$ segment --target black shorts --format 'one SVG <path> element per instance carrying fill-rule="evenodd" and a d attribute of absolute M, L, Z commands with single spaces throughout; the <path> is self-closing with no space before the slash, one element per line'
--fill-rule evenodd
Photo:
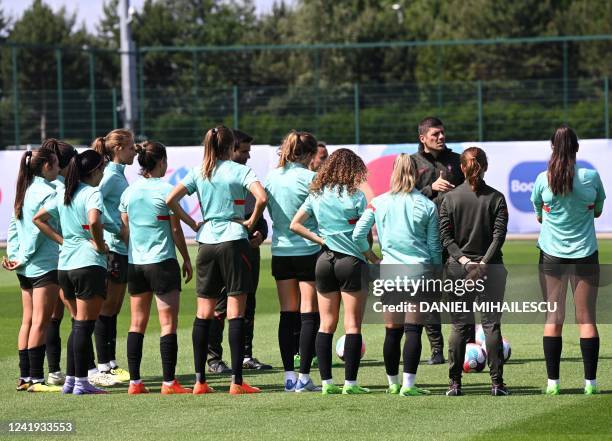
<path fill-rule="evenodd" d="M 272 256 L 271 269 L 272 267 L 272 274 L 275 280 L 287 280 L 296 279 L 299 281 L 313 282 L 316 280 L 315 273 L 316 262 L 320 252 L 318 251 L 315 253 L 310 255 L 290 256 Z"/>
<path fill-rule="evenodd" d="M 69 270 L 58 270 L 58 277 L 60 286 L 66 299 L 73 299 L 77 298 L 83 300 L 87 300 L 97 296 L 106 298 L 106 292 L 107 270 L 101 266 L 95 265 Z"/>
<path fill-rule="evenodd" d="M 26 290 L 43 287 L 52 284 L 58 285 L 58 270 L 52 270 L 40 276 L 36 277 L 27 277 L 21 274 L 17 274 L 18 280 L 19 280 L 20 288 Z"/>
<path fill-rule="evenodd" d="M 199 297 L 212 298 L 218 298 L 224 286 L 228 296 L 243 294 L 253 291 L 252 268 L 249 260 L 250 246 L 246 239 L 233 241 L 224 242 L 217 244 L 199 244 L 198 253 L 196 261 L 196 292 Z"/>
<path fill-rule="evenodd" d="M 149 292 L 152 292 L 157 295 L 162 295 L 175 290 L 181 290 L 181 277 L 180 268 L 177 260 L 173 258 L 151 264 L 129 264 L 128 269 L 128 290 L 131 295 L 136 295 Z"/>
<path fill-rule="evenodd" d="M 362 277 L 367 275 L 363 269 L 366 263 L 353 256 L 330 250 L 323 250 L 317 260 L 315 269 L 316 279 L 316 288 L 318 293 L 343 292 L 353 292 L 360 291 L 362 287 Z"/>
<path fill-rule="evenodd" d="M 591 279 L 594 285 L 598 284 L 600 269 L 598 255 L 598 250 L 588 256 L 581 258 L 561 258 L 550 255 L 540 250 L 539 263 L 540 267 L 540 271 L 547 275 L 559 277 L 566 275 L 574 275 L 583 278 Z"/>
<path fill-rule="evenodd" d="M 128 257 L 129 256 L 110 251 L 108 255 L 107 261 L 108 269 L 108 280 L 116 284 L 124 284 L 128 282 Z"/>

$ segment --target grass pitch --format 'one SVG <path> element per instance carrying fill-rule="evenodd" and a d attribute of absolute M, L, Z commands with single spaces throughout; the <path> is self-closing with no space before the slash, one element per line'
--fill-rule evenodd
<path fill-rule="evenodd" d="M 283 377 L 277 343 L 278 303 L 273 279 L 270 274 L 270 247 L 262 249 L 261 279 L 259 288 L 254 348 L 255 356 L 275 366 L 275 370 L 257 374 L 245 370 L 247 382 L 262 387 L 263 393 L 252 396 L 228 396 L 229 377 L 211 375 L 207 378 L 219 393 L 203 396 L 160 396 L 161 366 L 158 345 L 159 328 L 156 317 L 152 317 L 146 336 L 142 369 L 143 378 L 153 394 L 128 397 L 126 385 L 112 387 L 110 395 L 76 397 L 57 394 L 31 394 L 14 391 L 18 370 L 16 343 L 21 314 L 19 290 L 16 276 L 0 270 L 0 404 L 1 420 L 71 420 L 76 426 L 76 436 L 51 436 L 47 435 L 18 436 L 0 432 L 0 439 L 82 439 L 99 440 L 284 439 L 379 439 L 488 440 L 493 439 L 612 440 L 612 325 L 599 326 L 602 344 L 598 376 L 601 396 L 582 396 L 583 370 L 576 327 L 568 324 L 564 333 L 563 361 L 561 367 L 562 396 L 548 397 L 541 394 L 546 378 L 541 339 L 542 325 L 504 325 L 503 334 L 512 343 L 512 357 L 505 367 L 505 379 L 512 392 L 510 397 L 490 397 L 488 372 L 464 375 L 464 397 L 452 398 L 443 396 L 447 385 L 447 366 L 419 366 L 418 385 L 431 389 L 433 396 L 405 398 L 385 395 L 386 379 L 382 357 L 383 325 L 364 325 L 363 333 L 367 348 L 359 374 L 359 384 L 372 388 L 373 394 L 366 396 L 322 396 L 318 394 L 289 394 L 283 392 Z M 186 386 L 193 382 L 193 362 L 191 344 L 191 328 L 195 307 L 193 280 L 183 291 L 179 324 L 179 379 Z M 506 263 L 537 263 L 537 250 L 533 241 L 506 242 L 504 249 Z M 118 360 L 127 369 L 125 347 L 129 318 L 129 306 L 125 304 L 119 319 Z M 601 263 L 612 263 L 612 241 L 600 241 Z M 344 378 L 343 365 L 337 359 L 333 376 L 339 384 Z M 429 344 L 423 336 L 423 359 L 429 356 Z M 69 319 L 62 323 L 63 343 L 67 337 Z M 314 379 L 318 381 L 318 372 L 313 369 Z M 335 337 L 344 334 L 340 327 Z M 225 343 L 226 354 L 229 359 L 229 349 Z M 443 332 L 448 338 L 448 326 Z"/>

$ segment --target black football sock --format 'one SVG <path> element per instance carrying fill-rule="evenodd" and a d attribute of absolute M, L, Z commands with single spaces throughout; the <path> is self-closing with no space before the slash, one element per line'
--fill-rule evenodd
<path fill-rule="evenodd" d="M 160 337 L 160 352 L 162 363 L 163 381 L 168 382 L 172 382 L 175 378 L 175 372 L 177 361 L 178 346 L 177 339 L 177 334 L 173 333 L 174 334 L 168 334 Z"/>
<path fill-rule="evenodd" d="M 385 338 L 383 346 L 383 354 L 386 372 L 387 375 L 392 376 L 398 375 L 399 371 L 399 364 L 401 356 L 401 342 L 404 332 L 403 328 L 385 328 Z"/>
<path fill-rule="evenodd" d="M 600 340 L 598 336 L 593 338 L 580 338 L 580 345 L 584 368 L 584 375 L 586 380 L 596 380 L 600 345 Z"/>
<path fill-rule="evenodd" d="M 228 320 L 229 325 L 228 328 L 228 338 L 230 346 L 232 369 L 232 383 L 240 385 L 243 383 L 242 372 L 242 368 L 244 356 L 245 328 L 244 319 L 241 317 Z"/>
<path fill-rule="evenodd" d="M 300 347 L 300 373 L 305 374 L 309 374 L 310 372 L 312 360 L 315 352 L 315 343 L 316 335 L 318 331 L 317 320 L 319 316 L 319 312 L 301 313 Z"/>
<path fill-rule="evenodd" d="M 47 331 L 46 348 L 46 353 L 49 372 L 56 372 L 60 371 L 61 347 L 60 327 L 62 319 L 52 318 Z"/>
<path fill-rule="evenodd" d="M 329 333 L 318 332 L 316 338 L 315 345 L 321 379 L 323 381 L 332 379 L 332 346 L 333 334 Z"/>
<path fill-rule="evenodd" d="M 194 321 L 192 335 L 192 342 L 193 346 L 196 381 L 202 383 L 206 383 L 206 377 L 205 370 L 208 347 L 208 342 L 211 319 L 201 319 L 196 317 Z"/>
<path fill-rule="evenodd" d="M 293 358 L 297 350 L 295 346 L 295 340 L 294 336 L 295 322 L 299 320 L 299 313 L 292 311 L 280 311 L 280 318 L 278 328 L 278 339 L 283 367 L 285 372 L 294 370 Z"/>
<path fill-rule="evenodd" d="M 562 348 L 562 337 L 557 337 L 543 336 L 543 345 L 548 379 L 555 380 L 559 380 L 560 363 Z"/>
<path fill-rule="evenodd" d="M 128 367 L 130 376 L 130 380 L 141 380 L 140 369 L 142 357 L 144 334 L 135 332 L 128 332 L 127 343 L 127 353 Z"/>

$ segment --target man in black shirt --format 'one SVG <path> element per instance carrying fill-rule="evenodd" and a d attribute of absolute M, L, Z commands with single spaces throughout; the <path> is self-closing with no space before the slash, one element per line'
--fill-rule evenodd
<path fill-rule="evenodd" d="M 251 253 L 248 257 L 249 263 L 253 277 L 253 291 L 247 294 L 247 301 L 245 313 L 245 357 L 243 363 L 243 369 L 267 370 L 273 367 L 261 362 L 253 356 L 252 349 L 254 330 L 254 319 L 256 303 L 256 292 L 259 280 L 260 264 L 260 251 L 259 247 L 266 238 L 268 233 L 268 227 L 263 215 L 258 221 L 253 232 L 249 234 L 249 239 Z M 209 372 L 214 373 L 231 374 L 232 371 L 222 359 L 223 350 L 222 346 L 224 323 L 227 305 L 227 296 L 224 288 L 223 295 L 219 296 L 215 310 L 215 319 L 210 326 L 209 337 L 208 358 Z M 244 165 L 250 157 L 250 152 L 252 137 L 238 130 L 234 130 L 236 144 L 230 156 L 233 161 Z M 249 219 L 254 209 L 255 200 L 251 193 L 247 193 L 245 204 L 245 219 Z"/>
<path fill-rule="evenodd" d="M 416 188 L 424 195 L 434 202 L 439 209 L 445 194 L 453 189 L 464 181 L 464 177 L 460 167 L 460 155 L 454 152 L 446 146 L 444 125 L 440 119 L 433 117 L 426 117 L 418 125 L 419 137 L 419 147 L 418 152 L 411 155 L 417 174 Z M 441 330 L 440 317 L 439 313 L 433 313 L 432 317 L 436 323 L 424 325 L 430 343 L 432 354 L 428 364 L 441 364 L 445 362 L 443 354 L 444 341 Z"/>

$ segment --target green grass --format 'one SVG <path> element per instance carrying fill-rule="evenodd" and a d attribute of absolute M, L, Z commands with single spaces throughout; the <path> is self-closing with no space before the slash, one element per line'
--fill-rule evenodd
<path fill-rule="evenodd" d="M 220 393 L 207 396 L 162 396 L 158 393 L 142 396 L 127 396 L 126 386 L 112 387 L 110 395 L 77 397 L 54 394 L 31 394 L 14 392 L 17 370 L 16 341 L 21 312 L 18 284 L 14 275 L 1 270 L 0 275 L 0 380 L 0 420 L 30 419 L 71 420 L 76 424 L 77 436 L 69 439 L 113 440 L 228 439 L 373 439 L 467 439 L 471 440 L 510 439 L 593 440 L 612 439 L 611 423 L 612 395 L 612 325 L 600 325 L 602 343 L 599 370 L 600 396 L 586 397 L 582 395 L 583 375 L 576 326 L 567 326 L 564 335 L 564 360 L 561 366 L 562 395 L 557 397 L 542 396 L 540 391 L 546 380 L 541 344 L 541 325 L 504 325 L 504 335 L 512 344 L 512 357 L 505 369 L 506 380 L 513 393 L 510 397 L 497 398 L 489 396 L 489 377 L 487 372 L 465 375 L 464 380 L 465 397 L 449 398 L 443 396 L 447 382 L 447 366 L 420 366 L 418 384 L 432 390 L 433 396 L 409 398 L 385 395 L 386 380 L 382 358 L 383 329 L 381 325 L 365 325 L 363 333 L 368 348 L 359 373 L 360 384 L 372 388 L 374 393 L 368 396 L 335 396 L 323 397 L 318 394 L 287 394 L 282 391 L 282 371 L 278 368 L 270 372 L 254 375 L 246 371 L 248 383 L 263 387 L 263 393 L 255 396 L 231 396 L 227 394 L 228 378 L 211 375 L 209 381 Z M 269 247 L 263 251 L 255 337 L 255 355 L 264 361 L 280 366 L 276 335 L 278 304 L 270 268 Z M 180 317 L 178 373 L 183 384 L 192 384 L 191 324 L 194 316 L 194 285 L 192 281 L 183 291 Z M 158 324 L 153 316 L 146 336 L 142 371 L 145 381 L 154 392 L 159 392 L 161 366 L 158 348 Z M 507 264 L 537 262 L 537 251 L 532 241 L 506 242 L 504 252 Z M 125 348 L 130 313 L 126 304 L 119 320 L 118 359 L 126 367 Z M 612 263 L 612 241 L 601 241 L 601 262 Z M 334 369 L 334 377 L 339 383 L 343 378 L 343 366 L 339 362 Z M 68 331 L 67 319 L 62 326 L 64 342 Z M 428 355 L 428 344 L 425 337 L 423 359 Z M 0 439 L 28 439 L 13 437 L 0 433 Z"/>

